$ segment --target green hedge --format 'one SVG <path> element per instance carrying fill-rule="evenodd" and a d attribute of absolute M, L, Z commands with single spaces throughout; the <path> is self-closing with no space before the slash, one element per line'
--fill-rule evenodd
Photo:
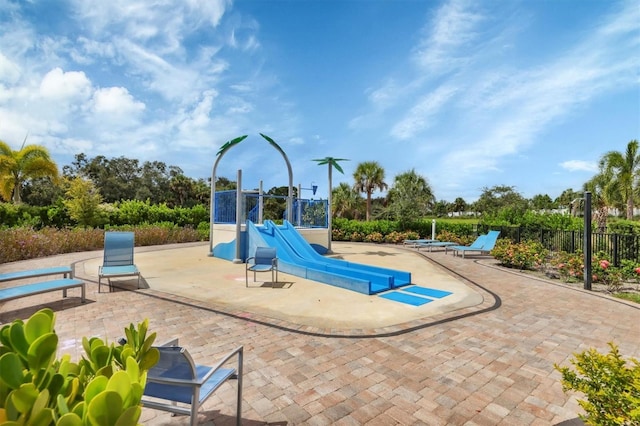
<path fill-rule="evenodd" d="M 137 225 L 169 222 L 181 227 L 191 226 L 195 228 L 204 222 L 209 223 L 209 209 L 201 204 L 190 208 L 171 208 L 164 204 L 153 205 L 146 201 L 133 200 L 100 205 L 107 223 L 111 225 Z M 48 227 L 54 227 L 58 228 L 73 227 L 77 225 L 69 216 L 64 206 L 60 205 L 44 207 L 37 207 L 24 204 L 15 205 L 8 203 L 0 203 L 0 223 L 2 229 L 17 227 L 31 227 L 37 229 Z"/>
<path fill-rule="evenodd" d="M 383 220 L 366 222 L 362 221 L 337 218 L 332 223 L 332 230 L 335 240 L 342 241 L 340 240 L 366 241 L 368 236 L 372 234 L 380 234 L 383 240 L 389 242 L 388 235 L 410 234 L 408 239 L 425 238 L 430 238 L 432 233 L 432 223 L 431 219 L 427 219 L 419 221 L 414 221 L 407 226 L 401 227 L 397 221 Z M 446 220 L 436 220 L 436 233 L 446 232 L 464 237 L 474 236 L 477 235 L 476 226 L 471 222 L 452 219 Z M 397 240 L 397 238 L 392 238 L 392 240 Z M 374 238 L 375 241 L 380 238 Z"/>

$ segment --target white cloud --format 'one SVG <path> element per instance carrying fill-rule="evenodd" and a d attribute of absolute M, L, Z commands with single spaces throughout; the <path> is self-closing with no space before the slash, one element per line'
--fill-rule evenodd
<path fill-rule="evenodd" d="M 102 117 L 109 116 L 116 116 L 120 119 L 124 117 L 130 120 L 145 110 L 145 106 L 143 102 L 136 101 L 126 88 L 120 87 L 112 87 L 108 88 L 103 88 L 96 90 L 93 96 L 93 109 L 96 114 Z"/>
<path fill-rule="evenodd" d="M 77 153 L 88 153 L 93 151 L 95 146 L 91 140 L 83 139 L 69 138 L 65 138 L 58 141 L 53 142 L 53 149 L 57 152 L 63 152 L 74 155 Z"/>
<path fill-rule="evenodd" d="M 370 88 L 368 98 L 375 108 L 385 109 L 394 104 L 397 100 L 401 90 L 392 78 L 381 87 L 377 89 L 371 89 Z"/>
<path fill-rule="evenodd" d="M 289 144 L 292 145 L 304 145 L 304 139 L 300 137 L 294 137 L 289 139 Z"/>
<path fill-rule="evenodd" d="M 106 42 L 102 42 L 82 36 L 77 38 L 77 39 L 69 53 L 72 59 L 77 63 L 85 65 L 94 63 L 97 59 L 104 58 L 111 60 L 116 59 L 116 48 L 111 41 Z"/>
<path fill-rule="evenodd" d="M 200 132 L 205 132 L 210 127 L 213 104 L 214 99 L 217 99 L 218 94 L 215 90 L 205 91 L 202 98 L 193 108 L 190 112 L 182 112 L 181 115 L 179 126 L 179 130 L 185 139 L 189 138 L 189 136 L 199 135 Z"/>
<path fill-rule="evenodd" d="M 66 102 L 81 101 L 89 97 L 91 90 L 91 83 L 84 73 L 75 71 L 64 72 L 59 68 L 55 68 L 44 76 L 40 84 L 40 94 L 43 98 L 58 101 Z"/>
<path fill-rule="evenodd" d="M 400 122 L 394 125 L 391 131 L 391 135 L 396 138 L 403 140 L 411 138 L 431 125 L 431 121 L 456 93 L 457 89 L 450 86 L 440 86 L 433 92 L 426 95 L 415 105 L 410 110 Z"/>
<path fill-rule="evenodd" d="M 236 28 L 231 31 L 231 34 L 229 39 L 229 43 L 232 47 L 246 51 L 251 51 L 256 49 L 260 47 L 260 44 L 256 37 L 252 32 L 248 32 L 241 28 Z"/>
<path fill-rule="evenodd" d="M 21 73 L 19 65 L 15 63 L 8 58 L 0 52 L 0 82 L 5 82 L 11 84 L 16 83 L 20 77 Z"/>
<path fill-rule="evenodd" d="M 588 161 L 578 160 L 570 160 L 559 163 L 560 167 L 567 170 L 571 172 L 582 171 L 597 173 L 598 169 L 597 163 Z"/>
<path fill-rule="evenodd" d="M 473 9 L 475 3 L 467 0 L 452 0 L 443 4 L 425 28 L 427 36 L 414 50 L 414 60 L 422 67 L 428 70 L 441 71 L 452 69 L 464 61 L 463 56 L 458 50 L 473 41 L 477 36 L 477 28 L 485 19 L 483 15 Z"/>
<path fill-rule="evenodd" d="M 226 112 L 227 115 L 246 114 L 253 110 L 253 106 L 251 103 L 240 97 L 235 96 L 229 96 L 226 102 L 229 106 Z"/>
<path fill-rule="evenodd" d="M 85 24 L 96 38 L 101 37 L 107 39 L 115 34 L 141 42 L 154 42 L 164 53 L 181 49 L 181 43 L 187 35 L 198 30 L 204 26 L 217 27 L 231 1 L 225 0 L 171 0 L 152 3 L 142 0 L 114 0 L 105 2 L 100 0 L 87 1 L 83 0 L 75 0 L 74 7 L 78 15 L 77 19 Z"/>

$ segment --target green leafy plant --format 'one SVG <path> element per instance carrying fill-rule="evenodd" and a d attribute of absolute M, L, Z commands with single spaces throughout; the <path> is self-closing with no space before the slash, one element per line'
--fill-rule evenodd
<path fill-rule="evenodd" d="M 70 217 L 83 227 L 93 227 L 103 223 L 103 215 L 100 206 L 102 202 L 102 196 L 91 180 L 80 177 L 77 177 L 68 181 L 68 188 L 65 194 L 66 198 L 63 203 Z"/>
<path fill-rule="evenodd" d="M 587 414 L 580 417 L 589 425 L 607 426 L 640 425 L 640 361 L 631 357 L 628 362 L 624 360 L 615 344 L 609 342 L 610 350 L 609 354 L 603 354 L 593 349 L 573 355 L 575 358 L 570 361 L 576 370 L 566 367 L 554 366 L 562 375 L 562 385 L 564 391 L 574 391 L 581 392 L 586 396 L 586 400 L 578 400 L 579 404 Z"/>
<path fill-rule="evenodd" d="M 136 327 L 132 324 L 124 330 L 128 341 L 122 345 L 107 344 L 99 338 L 83 339 L 83 347 L 86 353 L 78 363 L 71 362 L 69 354 L 56 359 L 58 337 L 54 330 L 55 313 L 47 308 L 37 312 L 26 321 L 16 320 L 0 328 L 0 423 L 9 426 L 24 425 L 49 426 L 113 425 L 118 426 L 136 425 L 141 414 L 141 400 L 145 385 L 147 372 L 159 359 L 159 352 L 152 346 L 156 333 L 147 334 L 148 321 L 145 320 Z"/>
<path fill-rule="evenodd" d="M 521 270 L 530 270 L 540 268 L 546 258 L 547 252 L 540 242 L 532 241 L 525 241 L 517 244 L 505 239 L 497 241 L 495 248 L 490 253 L 499 261 L 501 265 L 511 268 L 517 268 Z"/>
<path fill-rule="evenodd" d="M 621 262 L 621 267 L 620 267 L 622 275 L 623 280 L 635 282 L 637 283 L 640 282 L 640 267 L 634 260 L 623 259 Z"/>

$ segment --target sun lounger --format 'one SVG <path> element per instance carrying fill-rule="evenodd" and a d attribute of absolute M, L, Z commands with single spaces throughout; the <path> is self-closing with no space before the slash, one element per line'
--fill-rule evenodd
<path fill-rule="evenodd" d="M 448 247 L 456 245 L 456 243 L 452 242 L 447 242 L 435 241 L 437 242 L 427 243 L 421 243 L 415 244 L 419 252 L 421 248 L 428 248 L 430 252 L 431 252 L 433 248 L 440 247 L 444 248 L 446 254 Z"/>
<path fill-rule="evenodd" d="M 35 283 L 0 289 L 0 301 L 6 301 L 13 300 L 18 298 L 30 296 L 52 291 L 61 290 L 63 291 L 63 297 L 67 297 L 67 290 L 71 288 L 81 287 L 81 301 L 85 303 L 85 283 L 77 279 L 65 278 L 56 280 Z"/>
<path fill-rule="evenodd" d="M 456 243 L 452 242 L 435 242 L 431 243 L 420 244 L 420 247 L 418 247 L 418 251 L 422 247 L 427 247 L 431 253 L 433 247 L 444 247 L 445 251 L 445 255 L 452 247 L 462 247 Z M 484 242 L 486 235 L 479 235 L 476 239 L 471 246 L 475 247 L 480 248 Z"/>
<path fill-rule="evenodd" d="M 487 254 L 494 248 L 498 238 L 500 231 L 489 231 L 489 233 L 480 237 L 484 237 L 481 242 L 475 241 L 472 245 L 468 246 L 453 246 L 448 248 L 453 251 L 454 256 L 461 252 L 463 258 L 465 257 L 465 253 L 470 252 L 477 252 L 480 254 Z"/>
<path fill-rule="evenodd" d="M 424 244 L 438 242 L 438 240 L 434 239 L 408 239 L 403 241 L 403 245 L 410 245 L 414 247 L 414 248 L 418 246 L 418 244 Z"/>
<path fill-rule="evenodd" d="M 7 281 L 24 279 L 33 278 L 52 275 L 63 275 L 64 278 L 73 278 L 73 272 L 71 267 L 67 266 L 62 266 L 58 267 L 42 268 L 37 269 L 25 270 L 6 273 L 0 274 L 0 282 L 7 282 Z"/>

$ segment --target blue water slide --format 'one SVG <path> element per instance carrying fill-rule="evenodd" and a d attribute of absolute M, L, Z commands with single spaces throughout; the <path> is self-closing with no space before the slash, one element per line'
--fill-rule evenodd
<path fill-rule="evenodd" d="M 265 221 L 265 227 L 274 227 L 283 237 L 298 253 L 303 258 L 328 265 L 379 274 L 388 275 L 393 278 L 392 285 L 395 288 L 411 284 L 411 273 L 404 271 L 358 263 L 345 261 L 345 260 L 326 257 L 319 254 L 304 238 L 295 228 L 291 223 L 285 220 L 283 225 L 279 226 L 275 225 L 272 221 Z"/>
<path fill-rule="evenodd" d="M 258 226 L 247 220 L 247 228 L 250 253 L 259 245 L 274 247 L 277 249 L 278 263 L 279 270 L 289 274 L 366 294 L 374 294 L 391 289 L 393 280 L 391 276 L 364 271 L 358 271 L 339 266 L 328 265 L 301 257 L 299 253 L 303 251 L 298 242 L 292 244 L 279 233 L 276 226 L 268 225 Z"/>
<path fill-rule="evenodd" d="M 383 268 L 376 271 L 375 268 L 367 268 L 367 265 L 362 265 L 348 262 L 343 260 L 327 258 L 319 255 L 312 256 L 311 254 L 316 252 L 305 239 L 291 226 L 291 231 L 287 236 L 282 232 L 283 226 L 276 225 L 271 221 L 265 221 L 264 228 L 278 235 L 278 238 L 289 246 L 305 264 L 312 264 L 313 268 L 359 278 L 367 279 L 371 281 L 374 289 L 380 289 L 378 291 L 383 291 L 394 287 L 394 276 L 388 273 L 390 271 Z M 297 234 L 298 238 L 294 238 Z M 359 267 L 352 267 L 356 265 Z"/>

